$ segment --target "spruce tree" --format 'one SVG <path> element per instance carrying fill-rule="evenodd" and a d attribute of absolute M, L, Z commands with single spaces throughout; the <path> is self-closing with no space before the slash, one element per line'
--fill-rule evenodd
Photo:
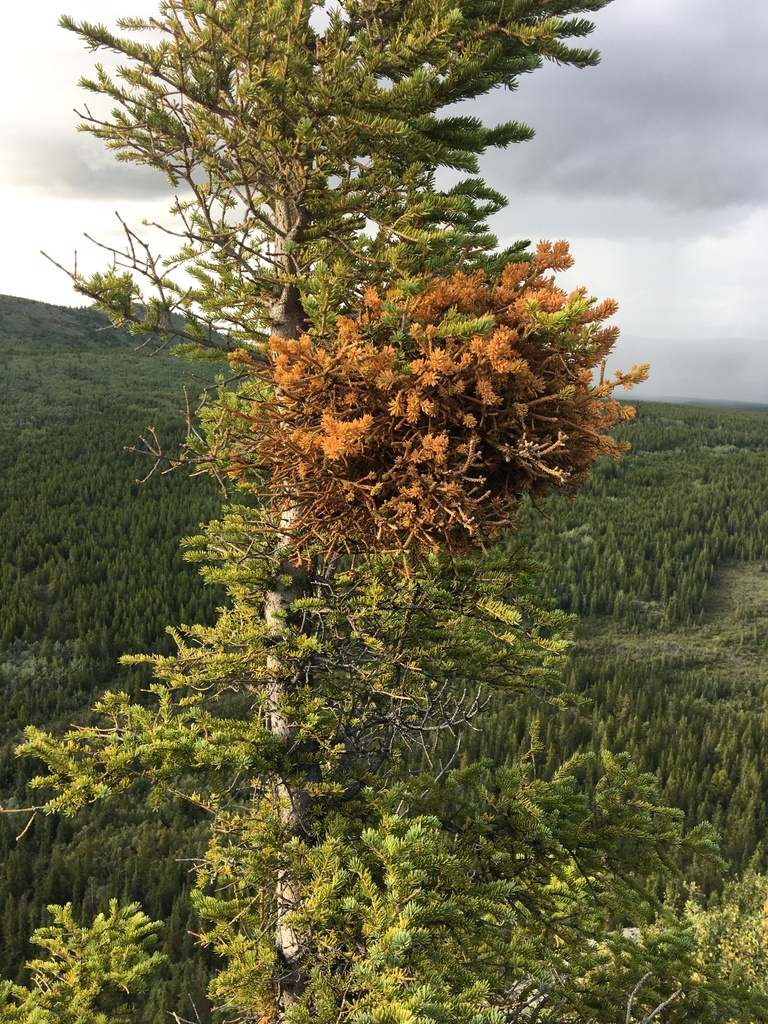
<path fill-rule="evenodd" d="M 444 108 L 514 84 L 546 59 L 583 66 L 596 63 L 596 52 L 573 45 L 593 27 L 578 16 L 607 2 L 346 0 L 328 11 L 311 0 L 166 0 L 155 18 L 123 20 L 122 33 L 62 19 L 91 49 L 116 52 L 125 63 L 81 84 L 115 104 L 111 116 L 87 112 L 83 126 L 122 159 L 157 168 L 177 191 L 166 233 L 180 248 L 158 256 L 130 225 L 108 271 L 73 281 L 120 325 L 228 359 L 231 371 L 204 405 L 183 458 L 239 492 L 240 500 L 191 545 L 209 577 L 225 584 L 230 599 L 214 627 L 176 630 L 177 655 L 153 659 L 156 681 L 147 703 L 108 693 L 97 709 L 101 718 L 58 739 L 31 729 L 24 750 L 45 759 L 56 794 L 45 807 L 68 812 L 142 777 L 211 811 L 211 842 L 198 871 L 197 904 L 206 941 L 224 960 L 211 992 L 226 1020 L 287 1022 L 613 1020 L 617 1002 L 648 1019 L 678 1002 L 683 977 L 690 1006 L 708 1008 L 691 945 L 673 924 L 649 925 L 639 943 L 624 938 L 616 922 L 652 922 L 652 878 L 671 870 L 681 845 L 707 846 L 703 834 L 683 839 L 678 815 L 653 803 L 651 782 L 624 759 L 605 757 L 594 793 L 580 783 L 586 764 L 570 762 L 551 780 L 538 778 L 536 737 L 527 758 L 502 770 L 459 765 L 461 736 L 489 692 L 531 692 L 561 702 L 557 663 L 567 626 L 534 598 L 530 567 L 518 549 L 491 547 L 513 530 L 520 501 L 578 489 L 596 456 L 620 451 L 607 434 L 628 412 L 612 394 L 644 378 L 644 367 L 605 380 L 601 368 L 614 343 L 613 304 L 558 288 L 554 275 L 571 264 L 564 243 L 498 250 L 486 222 L 505 200 L 475 175 L 481 152 L 530 137 L 529 128 L 513 122 L 490 129 L 471 114 L 443 115 Z"/>

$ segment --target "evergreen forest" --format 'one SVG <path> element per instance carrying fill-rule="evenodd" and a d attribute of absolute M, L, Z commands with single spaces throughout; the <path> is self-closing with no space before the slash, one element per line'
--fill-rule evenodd
<path fill-rule="evenodd" d="M 25 806 L 27 782 L 40 766 L 13 756 L 25 725 L 66 725 L 85 716 L 97 693 L 112 685 L 137 695 L 148 682 L 148 672 L 116 666 L 122 653 L 171 649 L 165 628 L 172 623 L 212 620 L 220 594 L 203 586 L 196 570 L 182 559 L 181 540 L 210 518 L 220 506 L 219 491 L 206 480 L 191 481 L 181 473 L 155 474 L 142 484 L 153 463 L 130 452 L 151 425 L 172 452 L 182 440 L 185 404 L 180 361 L 164 351 L 137 348 L 127 334 L 108 330 L 107 318 L 88 309 L 67 309 L 5 296 L 0 301 L 0 349 L 3 371 L 0 387 L 5 414 L 0 435 L 0 733 L 0 802 L 4 807 Z M 187 857 L 195 848 L 195 817 L 183 806 L 153 809 L 138 807 L 133 796 L 121 806 L 103 807 L 74 820 L 38 817 L 20 842 L 14 838 L 26 822 L 15 815 L 2 815 L 0 886 L 0 977 L 15 979 L 32 951 L 27 939 L 45 919 L 48 904 L 71 902 L 78 914 L 90 918 L 116 896 L 140 902 L 151 914 L 169 922 L 164 941 L 175 962 L 189 960 L 189 970 L 158 992 L 146 1019 L 166 1020 L 168 1007 L 204 990 L 204 968 L 192 954 Z M 191 402 L 210 381 L 188 372 L 186 383 Z"/>
<path fill-rule="evenodd" d="M 465 767 L 486 758 L 509 765 L 538 737 L 539 772 L 551 776 L 569 755 L 587 751 L 628 751 L 640 768 L 656 776 L 663 801 L 683 810 L 686 828 L 708 820 L 717 828 L 725 864 L 691 855 L 677 891 L 661 894 L 679 907 L 691 894 L 702 908 L 723 906 L 734 886 L 758 888 L 768 865 L 768 711 L 768 435 L 765 410 L 648 403 L 618 433 L 633 446 L 619 461 L 601 458 L 576 501 L 554 496 L 543 506 L 526 505 L 512 542 L 549 569 L 538 576 L 542 597 L 574 616 L 575 642 L 563 665 L 569 709 L 566 713 L 526 695 L 492 701 L 459 753 Z M 8 810 L 35 802 L 27 787 L 40 765 L 13 755 L 25 725 L 60 728 L 83 720 L 104 688 L 122 689 L 140 701 L 149 677 L 144 666 L 117 666 L 122 654 L 171 650 L 167 624 L 212 621 L 223 594 L 182 557 L 181 541 L 218 512 L 223 496 L 210 480 L 158 469 L 142 483 L 153 463 L 130 451 L 151 426 L 169 452 L 180 444 L 185 408 L 214 379 L 206 364 L 188 364 L 150 343 L 137 353 L 134 341 L 91 309 L 66 309 L 4 296 L 0 301 L 3 418 L 0 440 L 0 802 Z M 91 919 L 114 899 L 139 903 L 150 917 L 165 922 L 160 945 L 170 964 L 135 1018 L 143 1024 L 161 1024 L 171 1012 L 209 1020 L 206 986 L 214 961 L 195 944 L 197 924 L 189 899 L 193 863 L 206 838 L 202 815 L 183 802 L 144 800 L 141 786 L 68 817 L 6 813 L 0 816 L 0 977 L 25 982 L 31 932 L 45 923 L 47 905 L 71 903 L 77 919 Z"/>

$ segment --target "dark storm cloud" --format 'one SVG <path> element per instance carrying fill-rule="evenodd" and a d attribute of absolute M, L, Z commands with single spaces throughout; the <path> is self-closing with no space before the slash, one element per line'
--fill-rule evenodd
<path fill-rule="evenodd" d="M 550 65 L 524 80 L 516 95 L 497 93 L 484 102 L 488 117 L 514 117 L 529 121 L 538 132 L 532 143 L 486 157 L 484 169 L 494 182 L 512 191 L 598 199 L 621 196 L 628 200 L 643 200 L 674 209 L 679 216 L 744 208 L 768 202 L 768 63 L 764 58 L 768 39 L 768 7 L 763 0 L 744 0 L 736 5 L 716 0 L 620 0 L 596 16 L 597 29 L 590 39 L 604 54 L 600 66 L 582 71 Z"/>

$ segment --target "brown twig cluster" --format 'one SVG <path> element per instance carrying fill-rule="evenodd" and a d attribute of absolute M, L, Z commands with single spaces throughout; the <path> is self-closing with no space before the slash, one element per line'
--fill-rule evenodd
<path fill-rule="evenodd" d="M 219 454 L 225 449 L 229 473 L 267 497 L 279 512 L 291 511 L 298 533 L 336 553 L 372 546 L 429 550 L 445 544 L 453 551 L 482 545 L 512 527 L 523 494 L 537 501 L 553 491 L 572 493 L 584 482 L 597 456 L 618 454 L 623 448 L 607 432 L 634 412 L 612 396 L 618 386 L 628 389 L 646 377 L 645 366 L 604 379 L 604 365 L 619 332 L 603 323 L 617 308 L 612 299 L 598 304 L 581 289 L 568 294 L 558 287 L 551 272 L 568 268 L 572 262 L 566 243 L 540 243 L 534 261 L 508 264 L 496 281 L 479 272 L 430 281 L 413 295 L 404 286 L 385 293 L 367 288 L 356 316 L 339 318 L 333 338 L 303 335 L 294 340 L 271 338 L 272 360 L 267 369 L 243 352 L 233 358 L 267 386 L 266 396 L 226 409 L 219 422 Z"/>

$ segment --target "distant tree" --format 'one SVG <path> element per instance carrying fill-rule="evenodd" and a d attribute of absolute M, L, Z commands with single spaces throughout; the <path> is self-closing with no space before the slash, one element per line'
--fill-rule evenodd
<path fill-rule="evenodd" d="M 55 794 L 46 809 L 70 812 L 142 777 L 211 811 L 211 841 L 198 872 L 197 904 L 205 941 L 224 959 L 211 993 L 224 1019 L 295 1024 L 310 1022 L 616 1021 L 616 1011 L 650 1021 L 665 1005 L 674 1021 L 679 989 L 703 1021 L 717 1019 L 687 933 L 671 921 L 653 930 L 653 883 L 670 872 L 681 847 L 708 848 L 704 830 L 684 840 L 679 815 L 654 803 L 653 782 L 623 758 L 604 757 L 593 791 L 584 785 L 585 759 L 569 762 L 551 779 L 540 778 L 538 743 L 514 766 L 453 768 L 461 736 L 489 691 L 538 690 L 544 700 L 562 701 L 557 671 L 565 620 L 539 605 L 524 555 L 489 546 L 513 527 L 521 498 L 577 489 L 597 455 L 618 453 L 607 432 L 628 413 L 612 395 L 644 378 L 644 367 L 605 381 L 601 368 L 617 333 L 604 325 L 615 304 L 558 288 L 550 275 L 571 265 L 564 243 L 497 252 L 485 220 L 504 200 L 474 176 L 443 189 L 439 172 L 475 173 L 482 150 L 528 137 L 531 131 L 516 123 L 488 129 L 473 115 L 437 116 L 445 107 L 514 83 L 546 57 L 580 66 L 595 63 L 596 53 L 568 45 L 593 27 L 573 14 L 602 8 L 606 0 L 449 3 L 445 0 L 345 2 L 327 11 L 310 0 L 167 0 L 157 18 L 124 20 L 125 36 L 63 19 L 92 48 L 115 52 L 126 61 L 113 77 L 101 67 L 85 87 L 116 104 L 111 116 L 87 113 L 85 127 L 121 159 L 154 166 L 179 190 L 173 209 L 180 250 L 162 259 L 130 228 L 107 273 L 73 276 L 77 287 L 138 335 L 156 333 L 228 357 L 234 374 L 210 397 L 190 438 L 186 457 L 239 489 L 243 499 L 191 545 L 209 577 L 225 584 L 230 600 L 214 626 L 179 630 L 175 657 L 155 659 L 154 701 L 133 704 L 123 693 L 105 696 L 96 725 L 74 729 L 61 740 L 31 729 L 24 750 L 46 760 Z M 647 924 L 647 941 L 628 941 L 616 925 Z"/>

